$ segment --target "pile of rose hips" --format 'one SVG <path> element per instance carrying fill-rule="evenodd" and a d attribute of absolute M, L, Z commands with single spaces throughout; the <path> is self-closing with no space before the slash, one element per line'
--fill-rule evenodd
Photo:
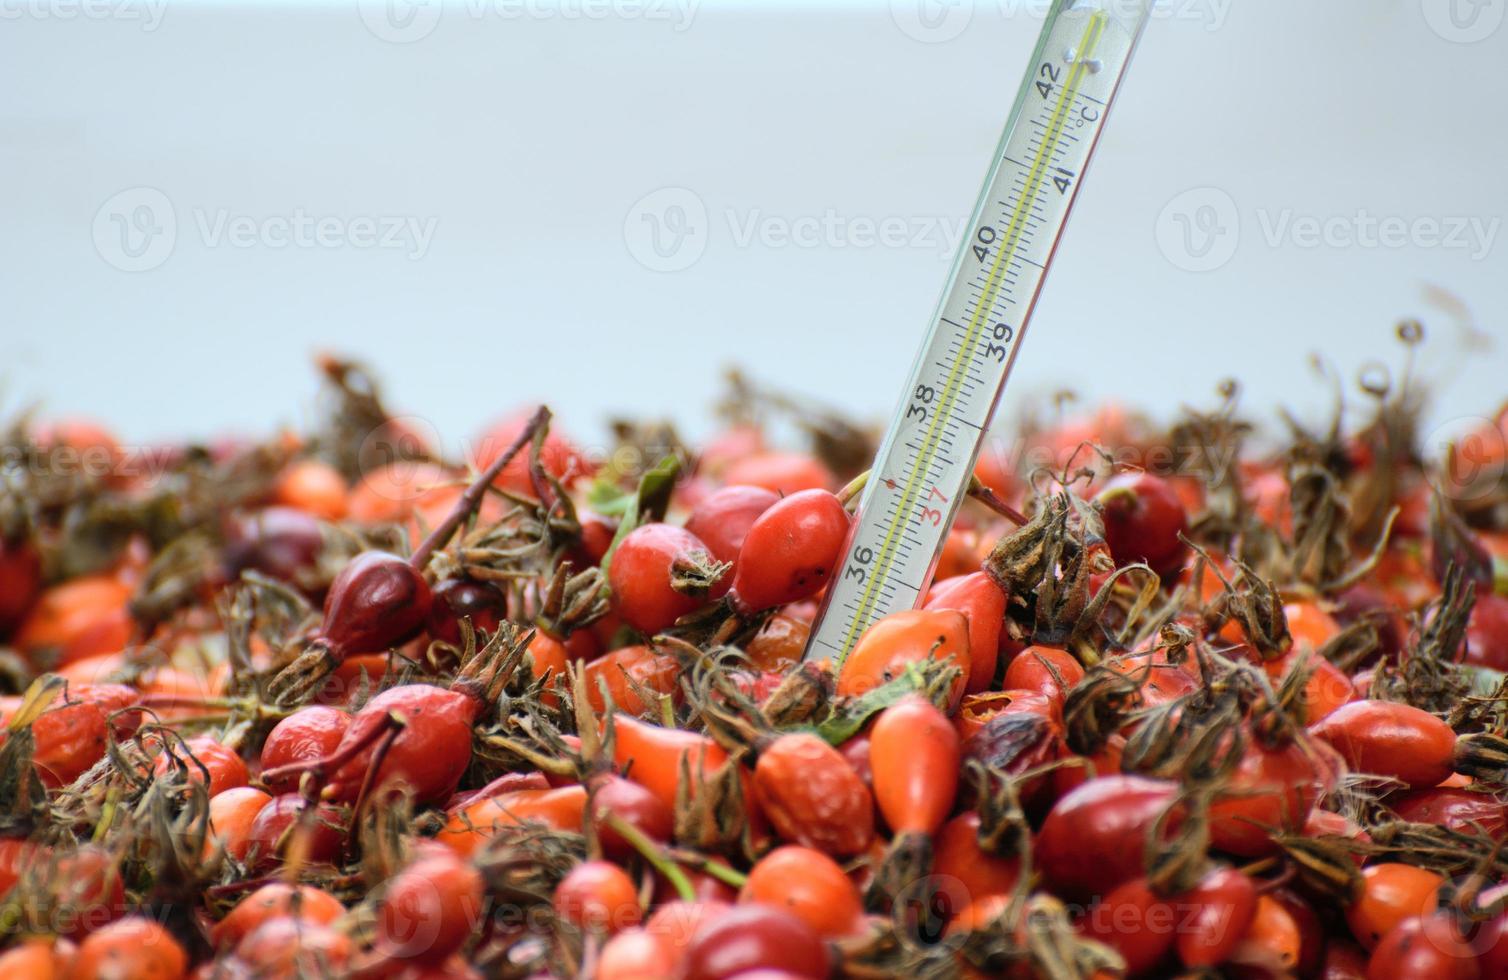
<path fill-rule="evenodd" d="M 558 977 L 775 980 L 832 977 L 1508 978 L 1508 809 L 1508 415 L 1465 436 L 1444 459 L 1422 459 L 1414 441 L 1421 393 L 1369 385 L 1370 418 L 1357 432 L 1293 430 L 1285 448 L 1257 452 L 1229 389 L 1219 407 L 1160 429 L 1118 410 L 1030 429 L 1019 460 L 983 459 L 921 608 L 877 621 L 841 663 L 801 662 L 812 619 L 846 546 L 867 435 L 853 426 L 817 425 L 811 454 L 768 447 L 757 397 L 736 404 L 723 431 L 693 454 L 664 426 L 620 424 L 613 453 L 593 461 L 540 411 L 507 418 L 458 466 L 389 413 L 357 365 L 326 360 L 334 410 L 316 432 L 129 455 L 97 425 L 19 421 L 6 436 L 0 534 L 0 977 Z"/>

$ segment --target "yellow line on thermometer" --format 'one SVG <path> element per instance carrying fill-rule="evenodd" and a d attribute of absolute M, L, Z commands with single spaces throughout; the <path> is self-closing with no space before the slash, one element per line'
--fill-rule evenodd
<path fill-rule="evenodd" d="M 1107 18 L 1103 12 L 1092 13 L 1082 36 L 1074 62 L 1029 171 L 1026 183 L 1017 201 L 1004 239 L 992 266 L 943 391 L 941 401 L 932 418 L 878 557 L 879 563 L 866 584 L 848 628 L 840 654 L 846 658 L 875 604 L 879 588 L 890 574 L 901 529 L 919 497 L 923 476 L 930 468 L 941 439 L 943 421 L 951 416 L 969 359 L 969 352 L 977 344 L 1003 282 L 1004 273 L 1017 252 L 1032 205 L 1044 180 L 1088 63 L 1103 33 Z"/>

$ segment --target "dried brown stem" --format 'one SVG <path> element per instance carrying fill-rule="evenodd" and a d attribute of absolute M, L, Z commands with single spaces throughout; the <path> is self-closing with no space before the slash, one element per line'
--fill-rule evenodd
<path fill-rule="evenodd" d="M 550 409 L 542 405 L 513 441 L 495 461 L 473 481 L 444 520 L 434 528 L 408 559 L 414 568 L 422 570 L 435 552 L 446 544 L 459 526 L 476 510 L 487 490 L 509 462 L 530 443 L 551 417 Z"/>

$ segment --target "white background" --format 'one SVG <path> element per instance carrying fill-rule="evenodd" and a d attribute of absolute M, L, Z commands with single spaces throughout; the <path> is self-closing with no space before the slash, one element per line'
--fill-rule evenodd
<path fill-rule="evenodd" d="M 316 388 L 309 355 L 326 347 L 367 357 L 387 381 L 392 401 L 459 440 L 519 402 L 546 397 L 588 439 L 615 410 L 672 416 L 701 433 L 724 364 L 873 417 L 889 411 L 943 279 L 955 229 L 971 205 L 1041 19 L 1012 1 L 857 0 L 829 5 L 711 0 L 446 1 L 247 5 L 166 0 L 0 0 L 0 404 L 39 399 L 53 412 L 105 417 L 130 440 L 267 428 L 308 418 Z M 1449 248 L 1418 224 L 1404 248 L 1356 238 L 1357 219 L 1508 221 L 1508 29 L 1501 0 L 1168 0 L 1148 30 L 1042 298 L 1007 404 L 1066 385 L 1166 412 L 1187 401 L 1208 404 L 1217 379 L 1239 374 L 1254 412 L 1326 403 L 1306 356 L 1323 351 L 1349 374 L 1370 357 L 1397 359 L 1390 331 L 1401 316 L 1419 316 L 1431 330 L 1431 367 L 1444 379 L 1437 419 L 1488 413 L 1505 393 L 1508 241 Z M 365 217 L 432 226 L 428 249 L 358 247 Z M 141 205 L 169 213 L 138 272 L 120 246 Z M 689 232 L 664 272 L 644 234 L 685 213 Z M 300 215 L 332 219 L 326 238 L 275 246 L 281 225 Z M 837 229 L 812 245 L 781 244 L 779 233 L 826 222 Z M 1216 232 L 1202 261 L 1180 237 L 1187 222 Z M 863 230 L 888 222 L 906 227 L 905 241 L 873 244 Z M 1431 285 L 1460 298 L 1465 320 L 1428 299 Z M 1330 242 L 1307 243 L 1294 228 L 1329 220 Z M 240 246 L 215 227 L 239 219 L 253 226 Z M 1450 4 L 1478 19 L 1452 27 Z"/>

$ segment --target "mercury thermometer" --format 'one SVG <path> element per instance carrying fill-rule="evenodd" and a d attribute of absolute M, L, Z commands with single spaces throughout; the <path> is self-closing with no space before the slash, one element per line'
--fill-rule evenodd
<path fill-rule="evenodd" d="M 827 658 L 840 665 L 869 624 L 888 613 L 917 606 L 924 597 L 948 531 L 968 487 L 994 408 L 1006 383 L 1043 282 L 1114 97 L 1155 0 L 1053 0 L 962 244 L 862 495 L 844 555 L 805 651 L 808 659 Z"/>

